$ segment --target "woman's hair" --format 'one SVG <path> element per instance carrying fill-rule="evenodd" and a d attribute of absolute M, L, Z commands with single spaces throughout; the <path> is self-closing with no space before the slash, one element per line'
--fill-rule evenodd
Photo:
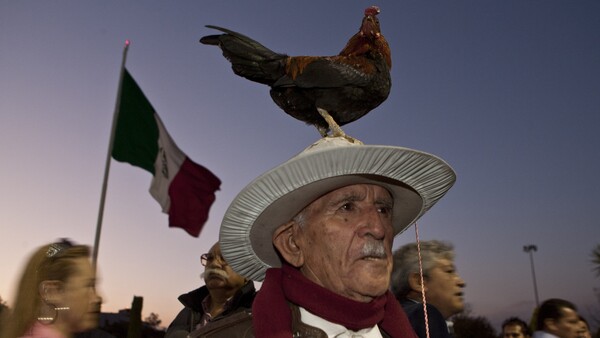
<path fill-rule="evenodd" d="M 2 328 L 2 338 L 11 338 L 23 336 L 27 330 L 34 324 L 37 319 L 42 301 L 40 297 L 39 287 L 41 282 L 49 280 L 56 280 L 64 282 L 76 272 L 75 258 L 85 258 L 90 256 L 90 247 L 83 245 L 76 245 L 65 239 L 58 242 L 42 246 L 35 251 L 26 264 L 19 282 L 15 300 L 10 314 L 3 319 L 5 319 L 0 328 Z"/>

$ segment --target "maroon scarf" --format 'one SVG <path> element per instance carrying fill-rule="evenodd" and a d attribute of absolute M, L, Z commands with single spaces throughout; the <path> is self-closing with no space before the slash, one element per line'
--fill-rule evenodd
<path fill-rule="evenodd" d="M 336 294 L 316 284 L 305 277 L 296 269 L 288 265 L 284 264 L 282 268 L 272 268 L 267 270 L 265 279 L 253 303 L 253 322 L 255 337 L 265 337 L 288 338 L 292 337 L 292 322 L 291 311 L 286 301 L 291 302 L 328 321 L 339 324 L 351 330 L 356 331 L 377 325 L 390 336 L 400 338 L 416 337 L 406 315 L 393 295 L 390 291 L 368 303 L 358 302 Z"/>

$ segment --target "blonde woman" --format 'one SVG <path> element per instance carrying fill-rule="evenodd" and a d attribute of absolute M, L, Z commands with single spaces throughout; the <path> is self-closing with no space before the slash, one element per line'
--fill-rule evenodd
<path fill-rule="evenodd" d="M 31 338 L 70 338 L 74 333 L 91 329 L 97 326 L 101 300 L 95 289 L 95 274 L 90 261 L 90 250 L 88 246 L 74 244 L 64 238 L 59 242 L 42 246 L 31 257 L 27 263 L 19 283 L 16 297 L 10 314 L 1 326 L 3 330 L 1 337 L 6 338 L 26 337 Z"/>

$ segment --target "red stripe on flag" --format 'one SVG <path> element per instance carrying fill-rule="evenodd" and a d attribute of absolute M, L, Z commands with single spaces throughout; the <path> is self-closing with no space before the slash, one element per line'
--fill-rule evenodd
<path fill-rule="evenodd" d="M 173 179 L 169 187 L 170 206 L 169 211 L 169 227 L 178 227 L 183 229 L 192 236 L 198 237 L 206 221 L 207 221 L 210 208 L 215 199 L 215 191 L 219 189 L 221 183 L 220 179 L 207 169 L 186 157 L 177 174 Z"/>

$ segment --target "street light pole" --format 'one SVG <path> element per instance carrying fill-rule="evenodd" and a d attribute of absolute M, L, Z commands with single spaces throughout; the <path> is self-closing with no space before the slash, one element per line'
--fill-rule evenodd
<path fill-rule="evenodd" d="M 524 252 L 529 253 L 532 273 L 534 290 L 535 296 L 536 306 L 539 307 L 539 298 L 538 294 L 536 278 L 534 265 L 533 256 L 533 252 L 537 251 L 537 247 L 536 245 L 528 244 L 530 245 L 525 245 L 523 248 Z"/>

